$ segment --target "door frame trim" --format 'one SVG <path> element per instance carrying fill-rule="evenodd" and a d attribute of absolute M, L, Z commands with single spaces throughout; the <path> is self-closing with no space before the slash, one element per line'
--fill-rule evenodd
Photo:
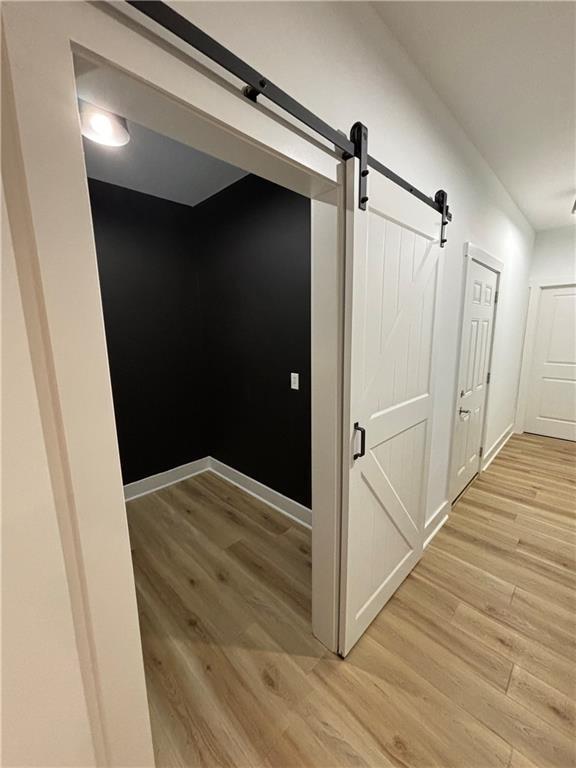
<path fill-rule="evenodd" d="M 457 369 L 456 386 L 453 395 L 454 410 L 452 414 L 449 465 L 448 494 L 451 505 L 460 494 L 454 487 L 453 463 L 456 420 L 456 408 L 460 383 L 462 355 L 463 327 L 467 290 L 471 262 L 475 261 L 496 273 L 497 277 L 496 289 L 497 295 L 499 295 L 504 267 L 504 262 L 470 241 L 465 241 L 463 250 L 464 265 L 459 319 Z M 485 448 L 488 414 L 491 388 L 488 382 L 483 416 L 481 445 Z M 494 344 L 496 333 L 499 301 L 495 305 L 489 354 L 489 370 L 491 372 Z M 478 474 L 485 469 L 485 455 L 478 458 Z"/>
<path fill-rule="evenodd" d="M 2 8 L 4 36 L 2 74 L 11 88 L 3 88 L 3 119 L 13 128 L 14 148 L 3 167 L 3 181 L 17 264 L 39 405 L 44 424 L 54 424 L 47 449 L 87 703 L 98 764 L 132 766 L 154 763 L 132 568 L 106 350 L 93 232 L 78 120 L 73 52 L 85 55 L 133 77 L 175 103 L 174 113 L 185 144 L 188 119 L 206 147 L 217 135 L 233 164 L 251 163 L 251 170 L 310 197 L 312 212 L 312 340 L 313 606 L 313 632 L 329 647 L 336 647 L 339 605 L 341 438 L 344 230 L 343 170 L 341 161 L 264 107 L 255 110 L 222 78 L 165 43 L 106 6 L 85 3 L 13 4 Z"/>
<path fill-rule="evenodd" d="M 533 360 L 533 353 L 536 336 L 536 326 L 543 289 L 576 286 L 576 277 L 572 275 L 561 275 L 557 280 L 545 279 L 531 280 L 528 285 L 529 295 L 522 358 L 521 370 L 516 412 L 515 432 L 521 434 L 525 430 L 529 383 Z"/>

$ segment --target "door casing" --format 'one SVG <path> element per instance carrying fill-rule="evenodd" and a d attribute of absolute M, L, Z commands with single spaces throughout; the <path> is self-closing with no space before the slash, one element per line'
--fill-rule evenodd
<path fill-rule="evenodd" d="M 154 764 L 131 561 L 109 375 L 93 233 L 77 109 L 73 53 L 108 67 L 112 75 L 107 87 L 107 103 L 110 109 L 309 197 L 312 202 L 312 349 L 313 629 L 317 637 L 332 650 L 337 648 L 340 542 L 344 204 L 342 164 L 333 152 L 293 129 L 265 107 L 254 108 L 228 80 L 109 7 L 83 3 L 11 4 L 3 6 L 3 118 L 11 124 L 13 144 L 3 167 L 3 180 L 43 424 L 50 425 L 49 459 L 90 720 L 98 764 L 127 766 Z M 154 107 L 145 101 L 154 93 Z"/>

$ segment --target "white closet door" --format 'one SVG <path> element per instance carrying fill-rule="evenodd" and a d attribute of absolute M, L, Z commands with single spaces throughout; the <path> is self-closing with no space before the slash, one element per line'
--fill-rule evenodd
<path fill-rule="evenodd" d="M 541 288 L 531 373 L 529 382 L 525 431 L 563 439 L 576 440 L 576 286 Z"/>
<path fill-rule="evenodd" d="M 454 426 L 451 483 L 451 496 L 455 499 L 479 471 L 488 384 L 488 377 L 495 311 L 498 273 L 472 259 L 468 270 L 465 297 L 457 404 L 457 412 Z"/>
<path fill-rule="evenodd" d="M 348 191 L 345 370 L 349 373 L 345 386 L 342 558 L 340 653 L 345 656 L 419 559 L 422 554 L 430 453 L 432 407 L 432 369 L 439 286 L 439 244 L 440 214 L 376 173 L 370 173 L 368 211 L 358 210 L 357 160 L 348 161 Z M 355 423 L 365 430 L 365 455 L 353 459 L 360 451 L 361 437 Z"/>

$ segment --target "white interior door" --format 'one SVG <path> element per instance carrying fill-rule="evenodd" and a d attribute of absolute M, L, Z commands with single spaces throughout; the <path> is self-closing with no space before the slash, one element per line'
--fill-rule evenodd
<path fill-rule="evenodd" d="M 525 431 L 565 439 L 576 440 L 576 285 L 569 286 L 542 288 L 541 292 L 537 319 L 531 371 L 529 379 Z"/>
<path fill-rule="evenodd" d="M 472 258 L 467 274 L 461 346 L 458 397 L 456 403 L 457 411 L 454 426 L 451 478 L 451 498 L 458 496 L 480 469 L 481 450 L 487 397 L 489 369 L 497 291 L 498 273 Z"/>
<path fill-rule="evenodd" d="M 439 214 L 374 171 L 370 174 L 368 211 L 360 211 L 357 202 L 357 160 L 348 161 L 346 302 L 345 401 L 343 467 L 343 503 L 340 653 L 345 656 L 419 559 L 422 554 L 431 438 L 433 349 L 439 288 Z M 365 455 L 354 458 L 360 451 L 361 434 L 354 424 L 365 430 Z"/>

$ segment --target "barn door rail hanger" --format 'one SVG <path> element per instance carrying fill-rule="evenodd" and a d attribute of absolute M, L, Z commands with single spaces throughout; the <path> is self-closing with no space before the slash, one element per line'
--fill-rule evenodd
<path fill-rule="evenodd" d="M 358 122 L 353 125 L 349 139 L 340 131 L 335 129 L 301 104 L 232 52 L 161 0 L 125 0 L 128 4 L 235 76 L 245 84 L 243 92 L 246 97 L 255 102 L 262 95 L 331 143 L 341 152 L 343 158 L 357 157 L 360 165 L 360 175 L 358 205 L 364 211 L 368 200 L 368 182 L 369 168 L 381 174 L 441 214 L 441 225 L 440 244 L 442 248 L 446 242 L 446 226 L 452 219 L 447 202 L 447 193 L 440 189 L 433 198 L 424 193 L 368 154 L 367 147 L 368 134 L 366 126 Z"/>

